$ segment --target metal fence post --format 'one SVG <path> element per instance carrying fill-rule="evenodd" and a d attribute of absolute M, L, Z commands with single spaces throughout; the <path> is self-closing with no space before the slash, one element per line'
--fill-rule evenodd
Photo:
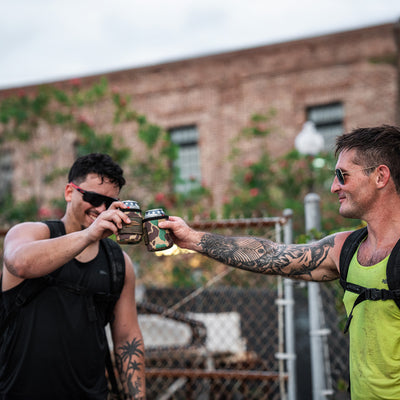
<path fill-rule="evenodd" d="M 285 331 L 286 347 L 288 379 L 288 400 L 296 400 L 297 396 L 296 390 L 297 388 L 296 362 L 295 339 L 294 308 L 293 283 L 292 279 L 284 278 L 284 295 L 286 303 L 285 312 Z M 288 219 L 284 227 L 284 244 L 293 244 L 293 224 L 292 217 L 294 212 L 290 209 L 284 209 L 283 215 Z"/>
<path fill-rule="evenodd" d="M 312 380 L 313 400 L 325 400 L 327 395 L 332 394 L 332 391 L 326 387 L 326 373 L 324 359 L 323 336 L 325 336 L 330 332 L 322 327 L 320 315 L 321 302 L 320 291 L 320 284 L 316 282 L 308 282 L 308 294 L 309 314 L 310 336 L 311 360 Z M 320 198 L 318 194 L 314 193 L 308 193 L 305 198 L 305 226 L 307 234 L 314 229 L 320 232 L 321 226 L 320 203 Z"/>

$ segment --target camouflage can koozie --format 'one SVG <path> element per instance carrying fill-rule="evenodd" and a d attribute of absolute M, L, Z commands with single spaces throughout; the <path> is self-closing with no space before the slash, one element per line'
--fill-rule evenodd
<path fill-rule="evenodd" d="M 145 215 L 143 220 L 144 226 L 144 240 L 147 247 L 147 250 L 152 252 L 156 251 L 165 250 L 173 246 L 173 241 L 170 234 L 169 230 L 159 228 L 157 224 L 161 221 L 164 221 L 168 219 L 168 217 L 162 209 L 153 209 L 145 212 Z"/>
<path fill-rule="evenodd" d="M 122 229 L 119 230 L 116 236 L 118 244 L 135 244 L 139 243 L 142 239 L 143 233 L 143 220 L 140 207 L 136 201 L 130 200 L 126 200 L 122 202 L 129 208 L 124 209 L 120 209 L 130 218 L 131 222 L 129 225 L 124 223 Z"/>

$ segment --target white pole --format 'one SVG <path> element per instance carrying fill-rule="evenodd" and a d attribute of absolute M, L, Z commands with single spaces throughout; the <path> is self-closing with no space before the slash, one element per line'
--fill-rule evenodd
<path fill-rule="evenodd" d="M 319 288 L 319 283 L 315 282 L 308 282 L 308 294 L 310 337 L 311 359 L 312 384 L 313 392 L 313 400 L 322 400 L 326 397 L 323 394 L 325 377 L 324 368 L 322 343 L 320 335 L 321 330 L 319 316 L 320 297 Z M 318 194 L 314 193 L 308 193 L 305 198 L 305 223 L 306 233 L 309 233 L 313 229 L 320 231 L 321 227 L 320 212 L 320 198 Z"/>
<path fill-rule="evenodd" d="M 286 346 L 288 381 L 288 400 L 296 400 L 297 396 L 296 390 L 297 386 L 296 361 L 295 338 L 294 309 L 293 282 L 292 279 L 284 278 L 284 291 L 286 304 L 285 311 L 285 326 Z M 294 212 L 290 209 L 284 209 L 283 215 L 288 219 L 284 227 L 284 244 L 293 244 L 293 224 L 292 217 Z"/>

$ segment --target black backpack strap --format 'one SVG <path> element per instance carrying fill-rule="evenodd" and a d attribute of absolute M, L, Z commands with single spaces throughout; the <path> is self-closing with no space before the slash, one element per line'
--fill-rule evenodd
<path fill-rule="evenodd" d="M 113 362 L 112 362 L 110 350 L 108 345 L 108 341 L 107 341 L 106 362 L 106 368 L 108 373 L 108 377 L 111 385 L 111 390 L 114 395 L 113 399 L 115 398 L 119 400 L 121 400 L 125 398 L 122 391 L 119 388 L 116 376 L 114 370 Z"/>
<path fill-rule="evenodd" d="M 110 304 L 107 320 L 112 322 L 113 311 L 115 304 L 121 293 L 125 280 L 125 262 L 123 253 L 119 245 L 111 239 L 107 238 L 101 241 L 104 246 L 108 258 L 111 277 L 111 294 L 115 296 L 115 301 Z M 106 341 L 108 349 L 106 353 L 106 366 L 111 387 L 111 390 L 118 399 L 122 399 L 124 398 L 118 386 L 117 380 L 115 375 L 113 362 L 112 362 L 110 350 L 107 342 Z"/>
<path fill-rule="evenodd" d="M 110 239 L 106 238 L 101 240 L 102 244 L 104 245 L 109 263 L 111 276 L 111 294 L 115 295 L 119 297 L 125 282 L 125 262 L 124 255 L 121 248 L 117 243 Z"/>
<path fill-rule="evenodd" d="M 353 311 L 356 306 L 365 300 L 373 300 L 371 301 L 383 300 L 383 301 L 391 299 L 392 300 L 400 299 L 400 290 L 391 290 L 370 288 L 366 288 L 355 284 L 347 283 L 347 290 L 351 291 L 355 293 L 359 293 L 359 294 L 354 303 L 348 318 L 345 326 L 344 333 L 347 333 L 353 316 Z"/>
<path fill-rule="evenodd" d="M 388 289 L 394 293 L 393 301 L 394 300 L 400 309 L 400 238 L 392 250 L 390 256 L 388 260 L 386 272 L 387 278 Z"/>
<path fill-rule="evenodd" d="M 358 247 L 367 235 L 367 227 L 365 227 L 352 232 L 346 239 L 341 250 L 339 267 L 340 271 L 340 283 L 345 291 L 347 289 L 346 287 L 347 283 L 347 276 L 350 263 L 352 258 Z"/>
<path fill-rule="evenodd" d="M 49 227 L 50 233 L 50 237 L 53 238 L 65 235 L 66 233 L 64 223 L 60 220 L 48 220 L 44 221 L 41 221 Z"/>
<path fill-rule="evenodd" d="M 346 239 L 341 250 L 339 266 L 340 272 L 340 283 L 344 290 L 344 291 L 348 290 L 359 294 L 355 302 L 346 322 L 344 333 L 347 333 L 350 323 L 352 319 L 353 315 L 352 315 L 354 307 L 364 300 L 364 287 L 358 285 L 352 284 L 347 282 L 347 278 L 349 266 L 353 256 L 362 241 L 363 241 L 367 234 L 367 227 L 365 227 L 352 232 Z"/>

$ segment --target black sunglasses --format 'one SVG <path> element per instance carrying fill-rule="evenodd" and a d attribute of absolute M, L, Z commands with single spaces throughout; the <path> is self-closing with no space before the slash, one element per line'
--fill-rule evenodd
<path fill-rule="evenodd" d="M 108 209 L 112 203 L 120 200 L 115 198 L 106 196 L 95 192 L 89 191 L 87 191 L 78 186 L 72 182 L 69 184 L 83 195 L 82 197 L 84 201 L 90 203 L 92 206 L 97 207 L 102 206 L 100 205 L 105 204 L 106 208 Z"/>
<path fill-rule="evenodd" d="M 335 174 L 340 184 L 343 185 L 345 184 L 345 175 L 347 175 L 351 172 L 362 171 L 375 168 L 378 166 L 370 166 L 372 167 L 368 167 L 360 169 L 343 172 L 342 171 L 340 168 L 335 169 Z"/>

